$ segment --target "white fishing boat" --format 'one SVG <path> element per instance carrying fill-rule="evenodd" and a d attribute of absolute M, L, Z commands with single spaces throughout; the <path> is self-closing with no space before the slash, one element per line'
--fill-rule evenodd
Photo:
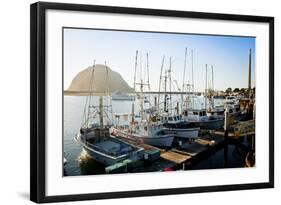
<path fill-rule="evenodd" d="M 208 88 L 208 66 L 206 63 L 206 68 L 205 91 L 204 95 L 205 103 L 204 102 L 205 108 L 203 109 L 196 109 L 188 107 L 186 107 L 183 111 L 183 115 L 185 120 L 190 123 L 190 126 L 199 127 L 202 129 L 215 130 L 220 129 L 223 127 L 224 121 L 224 115 L 218 115 L 216 112 L 217 111 L 221 113 L 222 109 L 218 107 L 216 111 L 215 111 L 214 107 L 214 101 L 213 97 L 214 91 L 213 68 L 213 66 L 211 66 L 212 76 L 212 82 L 211 84 L 212 86 Z"/>
<path fill-rule="evenodd" d="M 170 147 L 172 144 L 174 139 L 175 133 L 171 132 L 169 132 L 169 129 L 163 127 L 155 124 L 155 125 L 144 123 L 146 124 L 136 124 L 130 127 L 131 128 L 121 127 L 123 126 L 112 127 L 111 130 L 112 135 L 117 136 L 123 136 L 136 140 L 141 143 L 145 144 L 149 144 L 154 146 L 163 147 Z"/>
<path fill-rule="evenodd" d="M 148 98 L 144 96 L 144 90 L 146 86 L 150 90 L 149 78 L 148 59 L 148 53 L 147 56 L 147 74 L 148 72 L 147 79 L 142 79 L 142 76 L 140 76 L 140 82 L 136 82 L 136 77 L 138 62 L 137 64 L 138 58 L 138 51 L 136 51 L 135 73 L 134 78 L 134 87 L 135 91 L 139 86 L 138 96 L 138 100 L 140 104 L 140 122 L 135 121 L 134 108 L 134 103 L 132 106 L 132 118 L 129 126 L 121 126 L 119 125 L 111 128 L 111 133 L 116 136 L 122 135 L 123 137 L 127 137 L 138 141 L 141 143 L 148 144 L 161 147 L 169 147 L 172 145 L 174 138 L 174 133 L 169 133 L 165 131 L 168 130 L 161 125 L 154 123 L 149 120 L 149 113 L 155 111 L 155 108 L 147 109 L 144 108 L 144 103 L 147 102 Z"/>
<path fill-rule="evenodd" d="M 199 131 L 200 131 L 200 127 L 192 127 L 191 128 L 190 123 L 183 119 L 184 118 L 180 115 L 173 115 L 171 116 L 166 113 L 164 114 L 163 114 L 157 118 L 156 118 L 158 123 L 163 125 L 167 130 L 165 131 L 168 133 L 173 133 L 175 136 L 185 138 L 194 138 L 198 137 Z"/>
<path fill-rule="evenodd" d="M 233 96 L 228 96 L 224 101 L 224 105 L 218 106 L 212 107 L 214 108 L 210 108 L 205 112 L 207 112 L 207 116 L 213 117 L 211 116 L 219 117 L 223 117 L 225 111 L 227 107 L 229 111 L 229 116 L 232 116 L 236 118 L 241 113 L 239 99 L 237 97 Z"/>
<path fill-rule="evenodd" d="M 170 133 L 177 137 L 188 138 L 193 138 L 198 137 L 199 132 L 200 128 L 198 127 L 189 127 L 189 123 L 183 119 L 181 115 L 177 114 L 175 114 L 179 112 L 179 106 L 177 102 L 177 107 L 175 110 L 173 107 L 172 94 L 172 84 L 171 86 L 172 80 L 172 61 L 170 56 L 169 63 L 169 67 L 167 71 L 166 69 L 163 76 L 164 60 L 165 58 L 163 57 L 160 74 L 159 85 L 158 104 L 158 108 L 157 112 L 154 113 L 154 117 L 152 117 L 158 124 L 163 126 L 166 130 L 165 133 Z M 160 94 L 161 90 L 162 80 L 164 80 L 163 84 L 164 90 L 164 101 L 163 103 L 164 107 L 162 111 L 160 111 Z M 187 48 L 186 51 L 187 53 Z"/>
<path fill-rule="evenodd" d="M 229 110 L 229 115 L 232 116 L 236 116 L 240 114 L 240 103 L 238 98 L 234 96 L 228 96 L 227 98 L 226 96 L 224 108 L 226 109 L 227 107 Z"/>
<path fill-rule="evenodd" d="M 223 105 L 219 105 L 221 106 L 214 106 L 214 108 L 211 108 L 206 111 L 207 116 L 211 117 L 214 116 L 224 116 L 225 108 L 225 106 Z"/>
<path fill-rule="evenodd" d="M 207 116 L 206 112 L 207 111 L 203 109 L 201 110 L 192 110 L 184 111 L 184 117 L 190 124 L 190 126 L 199 127 L 202 129 L 216 130 L 222 128 L 224 124 L 224 116 Z"/>
<path fill-rule="evenodd" d="M 101 163 L 107 166 L 129 159 L 133 161 L 137 161 L 143 158 L 144 154 L 144 149 L 130 144 L 125 142 L 110 135 L 109 128 L 111 127 L 104 126 L 106 127 L 81 128 L 79 132 L 76 137 L 76 141 L 81 145 L 86 152 L 88 156 Z"/>
<path fill-rule="evenodd" d="M 102 90 L 98 90 L 94 92 L 100 92 L 99 97 L 99 104 L 94 106 L 93 99 L 93 93 L 91 88 L 93 87 L 94 80 L 96 68 L 94 64 L 91 71 L 90 70 L 89 88 L 84 109 L 82 125 L 78 133 L 75 137 L 76 142 L 80 144 L 88 156 L 101 163 L 107 166 L 112 165 L 118 162 L 128 159 L 135 161 L 142 159 L 144 154 L 144 149 L 130 144 L 114 137 L 110 135 L 110 131 L 109 130 L 112 125 L 112 123 L 109 117 L 111 112 L 112 115 L 111 103 L 107 103 L 110 105 L 104 105 L 103 101 L 104 101 L 103 96 L 107 96 L 110 92 L 109 88 Z M 98 65 L 98 71 L 101 72 L 100 69 L 104 70 L 105 75 L 108 75 L 110 69 L 106 66 Z M 103 89 L 110 84 L 108 76 L 104 76 L 106 80 L 102 82 L 104 86 L 98 85 Z"/>

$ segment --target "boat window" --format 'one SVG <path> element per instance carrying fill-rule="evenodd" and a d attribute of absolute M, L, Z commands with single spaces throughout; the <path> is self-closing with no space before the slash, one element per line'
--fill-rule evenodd
<path fill-rule="evenodd" d="M 172 117 L 168 117 L 168 120 L 171 121 L 173 120 Z"/>
<path fill-rule="evenodd" d="M 174 117 L 174 120 L 177 121 L 178 120 L 177 117 Z"/>
<path fill-rule="evenodd" d="M 198 112 L 195 112 L 192 114 L 197 115 L 198 115 Z"/>

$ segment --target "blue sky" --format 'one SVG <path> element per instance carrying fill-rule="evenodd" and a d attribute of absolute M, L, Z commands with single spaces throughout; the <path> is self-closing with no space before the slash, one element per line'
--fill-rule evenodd
<path fill-rule="evenodd" d="M 229 87 L 233 88 L 240 87 L 247 87 L 248 71 L 248 54 L 250 47 L 252 50 L 252 86 L 254 86 L 255 46 L 255 38 L 251 37 L 218 36 L 210 35 L 202 35 L 180 34 L 141 32 L 113 31 L 86 29 L 72 29 L 68 28 L 64 30 L 64 89 L 67 89 L 75 75 L 82 70 L 92 65 L 95 59 L 96 64 L 104 64 L 104 62 L 113 70 L 119 72 L 128 84 L 133 87 L 135 56 L 136 50 L 139 50 L 138 72 L 137 79 L 140 79 L 140 64 L 142 64 L 142 74 L 143 78 L 146 62 L 146 53 L 149 52 L 150 81 L 152 90 L 158 90 L 159 78 L 163 55 L 165 55 L 165 60 L 164 69 L 168 69 L 170 55 L 172 60 L 172 78 L 177 81 L 180 88 L 182 87 L 184 64 L 185 48 L 188 48 L 186 74 L 185 79 L 186 83 L 191 80 L 191 48 L 193 52 L 194 86 L 196 91 L 203 91 L 205 84 L 205 66 L 207 63 L 209 68 L 213 65 L 214 71 L 214 84 L 215 90 L 224 90 Z M 211 69 L 209 69 L 209 79 L 211 78 Z"/>

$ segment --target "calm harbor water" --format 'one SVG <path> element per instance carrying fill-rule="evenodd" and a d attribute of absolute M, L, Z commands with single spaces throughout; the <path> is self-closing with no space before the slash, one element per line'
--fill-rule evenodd
<path fill-rule="evenodd" d="M 64 155 L 67 160 L 67 162 L 64 168 L 64 174 L 67 176 L 83 175 L 100 174 L 104 174 L 104 166 L 93 160 L 85 157 L 83 153 L 80 145 L 74 141 L 74 136 L 76 135 L 82 124 L 82 120 L 86 98 L 87 97 L 75 96 L 64 96 L 64 140 L 63 138 L 64 146 Z M 246 153 L 241 147 L 234 145 L 229 144 L 226 149 L 227 149 L 227 154 L 226 151 L 223 147 L 217 150 L 211 155 L 205 158 L 199 162 L 194 165 L 191 169 L 206 169 L 230 167 L 241 167 L 244 165 L 244 161 Z M 131 114 L 132 105 L 133 101 L 112 101 L 112 110 L 114 114 Z M 204 100 L 199 98 L 199 101 L 194 102 L 194 108 L 200 108 L 204 107 Z M 161 166 L 169 166 L 169 162 L 164 162 L 160 160 L 160 161 L 156 163 L 155 167 L 157 167 L 157 163 L 161 163 Z M 135 112 L 137 115 L 139 108 L 139 103 L 135 101 Z M 97 105 L 98 101 L 98 97 L 93 97 L 93 104 Z M 216 100 L 215 103 L 217 105 L 221 105 L 223 100 Z M 138 170 L 139 172 L 144 171 L 157 171 L 152 168 L 150 169 L 142 170 Z M 104 97 L 104 103 L 109 105 L 109 101 Z M 122 123 L 124 119 L 120 118 L 118 123 Z M 173 96 L 173 99 L 179 98 L 179 96 Z M 154 102 L 153 96 L 152 98 L 150 102 Z M 145 105 L 149 108 L 149 103 Z M 242 145 L 246 143 L 242 141 Z"/>

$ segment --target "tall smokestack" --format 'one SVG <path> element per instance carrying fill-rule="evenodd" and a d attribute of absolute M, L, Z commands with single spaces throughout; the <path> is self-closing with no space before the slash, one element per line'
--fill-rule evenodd
<path fill-rule="evenodd" d="M 249 49 L 249 58 L 248 73 L 248 88 L 250 91 L 251 87 L 251 49 Z"/>

